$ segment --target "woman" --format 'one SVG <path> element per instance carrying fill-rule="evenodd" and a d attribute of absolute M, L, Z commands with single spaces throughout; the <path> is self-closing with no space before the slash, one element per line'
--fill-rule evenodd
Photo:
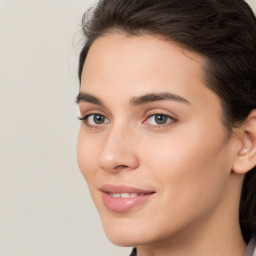
<path fill-rule="evenodd" d="M 102 0 L 91 15 L 84 14 L 83 29 L 86 40 L 80 55 L 79 76 L 81 83 L 80 90 L 77 100 L 81 114 L 81 127 L 78 140 L 78 162 L 102 221 L 104 229 L 110 241 L 117 245 L 135 247 L 131 255 L 147 256 L 172 255 L 252 256 L 255 246 L 254 234 L 256 230 L 256 74 L 256 26 L 255 17 L 247 4 L 242 0 Z"/>

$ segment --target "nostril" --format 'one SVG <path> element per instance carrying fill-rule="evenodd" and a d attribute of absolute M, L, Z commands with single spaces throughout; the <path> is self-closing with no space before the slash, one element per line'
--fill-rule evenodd
<path fill-rule="evenodd" d="M 129 167 L 126 165 L 119 165 L 114 168 L 116 169 L 124 169 Z"/>

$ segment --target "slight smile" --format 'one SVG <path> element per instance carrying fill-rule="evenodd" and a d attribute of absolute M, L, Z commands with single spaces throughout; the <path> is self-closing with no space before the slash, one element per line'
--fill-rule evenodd
<path fill-rule="evenodd" d="M 155 191 L 144 190 L 142 189 L 126 186 L 118 186 L 106 184 L 101 187 L 102 195 L 104 204 L 107 209 L 114 212 L 127 212 L 129 211 L 136 206 L 140 205 L 145 202 L 155 194 Z"/>

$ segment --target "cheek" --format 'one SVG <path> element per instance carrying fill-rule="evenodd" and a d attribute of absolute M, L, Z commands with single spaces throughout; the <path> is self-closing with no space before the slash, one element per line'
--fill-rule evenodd
<path fill-rule="evenodd" d="M 97 150 L 96 143 L 92 143 L 94 142 L 87 136 L 86 137 L 81 127 L 79 134 L 77 145 L 77 160 L 80 170 L 85 178 L 89 186 L 95 172 L 96 165 L 95 160 L 95 155 L 97 154 Z"/>
<path fill-rule="evenodd" d="M 204 208 L 212 206 L 219 200 L 225 189 L 228 181 L 231 165 L 231 161 L 223 156 L 227 155 L 228 150 L 227 141 L 225 134 L 222 129 L 215 129 L 215 136 L 209 138 L 209 130 L 203 130 L 198 127 L 191 127 L 190 132 L 186 133 L 182 131 L 175 133 L 175 136 L 170 135 L 169 137 L 154 143 L 154 147 L 143 153 L 148 158 L 143 161 L 148 163 L 147 168 L 151 171 L 154 180 L 158 181 L 159 187 L 159 191 L 163 196 L 163 203 L 171 202 L 171 208 L 175 203 L 175 208 L 180 210 L 177 215 L 191 211 L 190 208 L 196 209 L 204 207 Z"/>
<path fill-rule="evenodd" d="M 102 143 L 94 137 L 91 135 L 86 134 L 83 130 L 83 127 L 81 127 L 78 138 L 77 147 L 77 159 L 80 170 L 86 181 L 89 189 L 90 193 L 95 205 L 99 212 L 103 212 L 100 208 L 101 206 L 100 201 L 101 203 L 101 197 L 97 190 L 95 188 L 97 187 L 97 183 L 99 176 L 101 176 L 102 171 L 99 172 L 98 157 L 100 153 L 100 149 L 102 148 Z"/>

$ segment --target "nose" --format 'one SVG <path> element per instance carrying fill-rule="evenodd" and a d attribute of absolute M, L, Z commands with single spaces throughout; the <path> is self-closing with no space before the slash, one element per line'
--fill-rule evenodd
<path fill-rule="evenodd" d="M 101 152 L 99 162 L 102 169 L 109 172 L 117 172 L 123 170 L 133 170 L 137 168 L 139 164 L 139 160 L 136 151 L 136 145 L 134 142 L 134 133 L 125 129 L 113 129 L 107 134 L 104 145 Z"/>

